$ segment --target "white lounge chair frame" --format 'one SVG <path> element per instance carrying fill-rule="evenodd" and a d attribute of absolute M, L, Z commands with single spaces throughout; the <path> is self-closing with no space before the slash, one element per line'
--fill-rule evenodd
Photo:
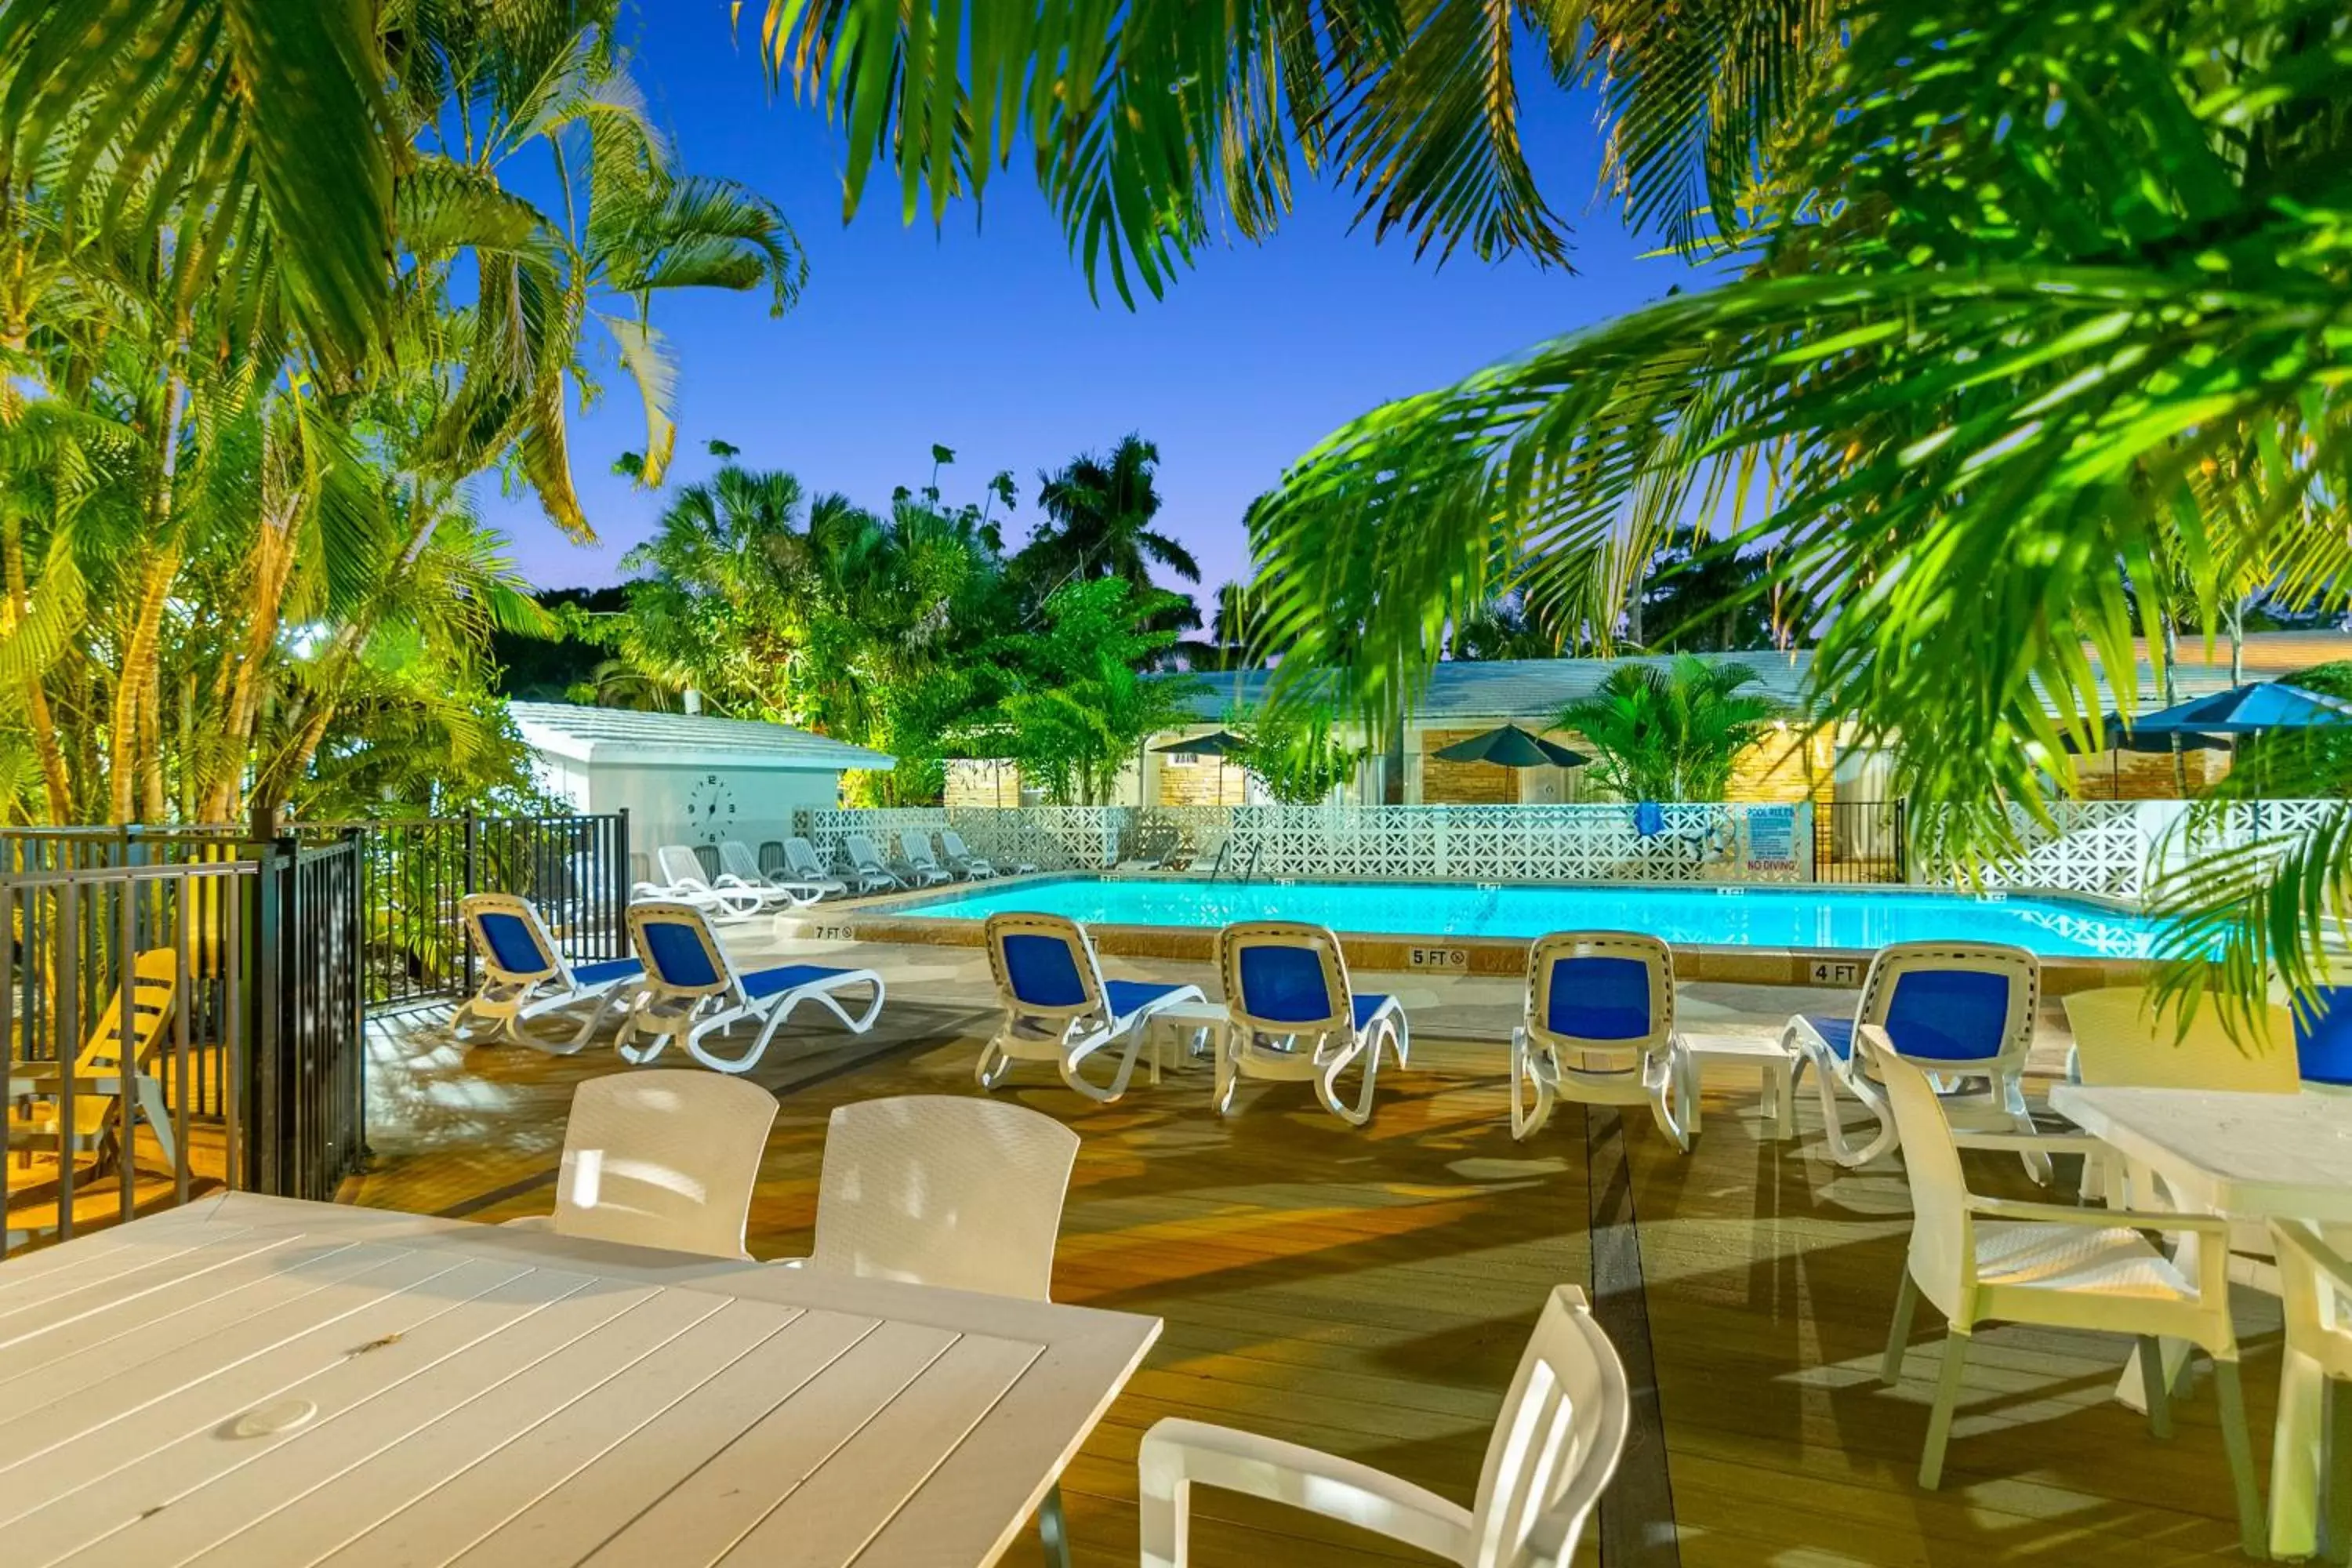
<path fill-rule="evenodd" d="M 1189 1568 L 1192 1490 L 1202 1485 L 1265 1499 L 1387 1536 L 1466 1568 L 1564 1568 L 1574 1558 L 1584 1526 L 1619 1463 L 1630 1426 L 1630 1393 L 1621 1360 L 1592 1318 L 1580 1289 L 1562 1285 L 1548 1300 L 1494 1428 L 1471 1510 L 1381 1470 L 1297 1445 L 1181 1418 L 1162 1419 L 1145 1434 L 1138 1460 L 1144 1568 Z"/>
<path fill-rule="evenodd" d="M 1308 1081 L 1325 1108 L 1351 1126 L 1364 1125 L 1371 1115 L 1381 1049 L 1387 1047 L 1400 1069 L 1408 1065 L 1410 1042 L 1406 1014 L 1394 995 L 1367 994 L 1373 1005 L 1360 1017 L 1339 940 L 1329 929 L 1304 922 L 1266 921 L 1235 923 L 1221 930 L 1218 942 L 1219 968 L 1231 1022 L 1218 1033 L 1214 1104 L 1220 1115 L 1228 1114 L 1240 1080 Z M 1252 1010 L 1253 1000 L 1262 1007 L 1267 1000 L 1244 981 L 1244 954 L 1264 950 L 1303 952 L 1315 956 L 1327 1008 L 1320 1016 L 1277 1017 Z M 1338 1094 L 1338 1079 L 1349 1067 L 1362 1066 L 1359 1096 L 1351 1106 Z"/>
<path fill-rule="evenodd" d="M 903 889 L 907 884 L 887 863 L 869 837 L 863 834 L 848 834 L 843 838 L 843 847 L 859 892 L 893 889 Z"/>
<path fill-rule="evenodd" d="M 645 901 L 629 907 L 628 924 L 633 944 L 646 970 L 642 1000 L 627 1014 L 614 1045 L 624 1058 L 635 1064 L 651 1062 L 675 1037 L 695 1059 L 722 1073 L 744 1073 L 758 1065 L 776 1031 L 802 1003 L 814 1003 L 829 1011 L 855 1034 L 869 1030 L 885 1004 L 885 983 L 876 971 L 783 963 L 749 972 L 740 971 L 717 940 L 703 911 L 688 902 Z M 761 1026 L 751 1047 L 736 1056 L 721 1056 L 706 1046 L 705 1041 L 748 1019 Z M 870 1000 L 855 1017 L 843 1005 L 839 993 L 859 985 L 870 986 Z M 803 977 L 763 990 L 762 979 L 787 972 Z M 669 932 L 684 932 L 687 944 L 674 946 Z"/>
<path fill-rule="evenodd" d="M 632 890 L 633 899 L 689 903 L 724 922 L 749 920 L 765 909 L 772 900 L 759 890 L 744 888 L 719 889 L 703 874 L 701 863 L 689 846 L 673 845 L 656 848 L 656 866 L 659 880 L 638 882 Z"/>
<path fill-rule="evenodd" d="M 849 884 L 830 873 L 826 864 L 806 837 L 794 836 L 784 839 L 782 846 L 786 868 L 795 884 L 816 889 L 822 895 L 841 896 L 849 892 Z"/>
<path fill-rule="evenodd" d="M 1648 934 L 1614 931 L 1574 931 L 1549 934 L 1529 944 L 1523 1016 L 1511 1039 L 1511 1108 L 1513 1137 L 1524 1141 L 1542 1129 L 1559 1099 L 1589 1105 L 1648 1106 L 1659 1128 L 1685 1153 L 1690 1150 L 1698 1078 L 1687 1045 L 1675 1026 L 1675 978 L 1668 944 Z M 1640 1033 L 1608 1038 L 1572 1035 L 1554 1028 L 1551 993 L 1559 970 L 1592 961 L 1611 961 L 1640 966 L 1646 1001 Z"/>
<path fill-rule="evenodd" d="M 1969 1192 L 1947 1106 L 1925 1068 L 1898 1055 L 1883 1029 L 1867 1024 L 1856 1030 L 1855 1052 L 1866 1056 L 1900 1131 L 1916 1219 L 1881 1373 L 1889 1384 L 1899 1383 L 1916 1302 L 1922 1295 L 1947 1318 L 1948 1332 L 1918 1477 L 1922 1488 L 1937 1488 L 1970 1340 L 1977 1327 L 1996 1321 L 2108 1331 L 2138 1337 L 2151 1430 L 2169 1436 L 2168 1394 L 2158 1341 L 2176 1337 L 2201 1348 L 2212 1361 L 2224 1446 L 2234 1483 L 2245 1550 L 2260 1559 L 2265 1530 L 2252 1469 L 2230 1303 L 2225 1217 L 2021 1202 L 1979 1196 Z M 2197 1279 L 2188 1279 L 2141 1233 L 2152 1231 L 2198 1237 Z M 1977 1133 L 1968 1139 L 1970 1147 L 2018 1147 L 2040 1142 L 2031 1135 Z"/>
<path fill-rule="evenodd" d="M 765 892 L 772 901 L 787 910 L 806 907 L 822 900 L 825 889 L 818 885 L 762 871 L 753 850 L 743 840 L 722 840 L 717 847 L 722 871 L 714 885 L 721 889 L 742 887 Z"/>
<path fill-rule="evenodd" d="M 975 880 L 994 879 L 1003 874 L 992 862 L 971 851 L 956 829 L 949 827 L 940 829 L 939 837 L 941 851 L 948 864 L 961 872 L 967 879 Z"/>
<path fill-rule="evenodd" d="M 638 960 L 618 960 L 574 968 L 562 954 L 533 903 L 514 894 L 485 892 L 464 895 L 459 912 L 481 972 L 480 986 L 455 1013 L 449 1025 L 456 1038 L 468 1045 L 499 1037 L 553 1054 L 567 1055 L 580 1050 L 609 1015 L 632 1004 L 639 993 L 644 972 Z M 545 1015 L 574 1009 L 593 1002 L 593 1007 L 569 1039 L 551 1043 L 526 1031 L 521 1026 Z M 530 955 L 516 950 L 516 942 L 536 950 Z"/>
<path fill-rule="evenodd" d="M 938 861 L 932 853 L 927 833 L 912 829 L 901 831 L 898 836 L 901 858 L 914 877 L 918 886 L 928 887 L 948 883 L 954 879 L 952 874 Z"/>
<path fill-rule="evenodd" d="M 778 1106 L 774 1095 L 752 1084 L 686 1069 L 656 1069 L 591 1079 L 575 1089 L 559 1173 L 555 1214 L 506 1222 L 518 1228 L 727 1258 L 749 1258 L 745 1245 L 749 1205 Z"/>
<path fill-rule="evenodd" d="M 983 1047 L 974 1075 L 981 1089 L 994 1089 L 1015 1062 L 1051 1062 L 1069 1089 L 1099 1104 L 1113 1101 L 1124 1095 L 1156 1014 L 1165 1008 L 1205 999 L 1197 984 L 1143 985 L 1106 982 L 1089 933 L 1082 923 L 1061 916 L 1027 912 L 1000 912 L 988 917 L 983 934 L 996 988 L 1006 1011 L 1003 1025 Z M 1123 1046 L 1115 1076 L 1106 1088 L 1087 1082 L 1079 1068 L 1097 1053 Z M 1052 963 L 1059 948 L 1067 969 L 1041 975 L 1021 953 L 1035 952 L 1035 963 Z M 1151 1082 L 1160 1080 L 1157 1057 L 1151 1061 Z"/>
<path fill-rule="evenodd" d="M 1906 942 L 1886 945 L 1875 955 L 1866 975 L 1853 1024 L 1853 1038 L 1864 1026 L 1885 1027 L 1903 984 L 1911 976 L 1937 972 L 1990 975 L 2007 981 L 2005 1014 L 1997 1050 L 1973 1058 L 1909 1058 L 1936 1077 L 1953 1125 L 1973 1130 L 2031 1133 L 2034 1126 L 2022 1090 L 2022 1072 L 2032 1038 L 2040 990 L 2039 961 L 2024 949 L 2003 944 Z M 1826 1140 L 1834 1159 L 1847 1168 L 1860 1167 L 1895 1149 L 1899 1138 L 1882 1090 L 1857 1046 L 1842 1058 L 1811 1018 L 1792 1016 L 1782 1036 L 1782 1045 L 1801 1054 L 1796 1072 L 1800 1079 L 1807 1064 L 1815 1067 Z M 1840 1089 L 1859 1101 L 1879 1121 L 1878 1131 L 1857 1147 L 1842 1125 L 1837 1098 Z M 2047 1184 L 2052 1170 L 2045 1152 L 2021 1146 L 2021 1156 L 2036 1181 Z"/>
<path fill-rule="evenodd" d="M 2284 1340 L 2272 1469 L 2271 1549 L 2281 1558 L 2317 1555 L 2337 1564 L 2352 1559 L 2352 1264 L 2307 1221 L 2273 1220 L 2270 1226 L 2281 1281 L 2284 1317 Z"/>

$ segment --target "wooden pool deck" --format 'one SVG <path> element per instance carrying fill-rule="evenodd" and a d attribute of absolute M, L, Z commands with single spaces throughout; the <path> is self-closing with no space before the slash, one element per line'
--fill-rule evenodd
<path fill-rule="evenodd" d="M 2127 1345 L 2094 1334 L 2008 1328 L 1983 1334 L 1970 1363 L 1943 1491 L 1924 1493 L 1913 1483 L 1937 1329 L 1923 1310 L 1905 1387 L 1885 1390 L 1875 1376 L 1909 1221 L 1899 1164 L 1842 1172 L 1822 1150 L 1809 1098 L 1795 1142 L 1773 1142 L 1745 1076 L 1710 1083 L 1699 1150 L 1681 1158 L 1647 1123 L 1566 1110 L 1536 1142 L 1508 1136 L 1496 998 L 1465 990 L 1417 1009 L 1413 1069 L 1381 1080 L 1374 1123 L 1352 1131 L 1315 1107 L 1304 1085 L 1244 1088 L 1229 1120 L 1211 1113 L 1206 1066 L 1193 1063 L 1106 1108 L 1085 1102 L 1043 1073 L 1000 1091 L 1083 1133 L 1055 1278 L 1057 1299 L 1163 1316 L 1165 1337 L 1064 1481 L 1077 1559 L 1098 1565 L 1137 1561 L 1134 1455 L 1143 1430 L 1171 1414 L 1237 1425 L 1355 1457 L 1466 1501 L 1475 1488 L 1489 1426 L 1545 1292 L 1559 1281 L 1591 1287 L 1599 1236 L 1602 1319 L 1634 1361 L 1627 1325 L 1645 1325 L 1656 1397 L 1582 1560 L 1623 1568 L 1679 1564 L 2154 1564 L 2235 1558 L 2236 1533 L 2210 1397 L 2201 1383 L 2165 1442 L 2109 1397 Z M 619 1066 L 608 1048 L 557 1058 L 510 1047 L 458 1051 L 427 1017 L 376 1033 L 375 1169 L 351 1185 L 354 1202 L 494 1219 L 546 1211 L 571 1087 Z M 893 1006 L 875 1037 L 788 1033 L 759 1077 L 782 1097 L 750 1224 L 755 1256 L 793 1257 L 808 1247 L 826 1114 L 844 1101 L 902 1093 L 966 1094 L 988 1010 L 965 965 L 912 952 L 892 959 Z M 1344 1528 L 1205 1492 L 1195 1560 L 1205 1565 L 1332 1564 L 1427 1560 Z M 2273 1304 L 2242 1297 L 2257 1450 L 2264 1454 L 2278 1347 Z M 1726 1026 L 1760 1028 L 1776 993 L 1717 1002 Z M 1985 1191 L 2032 1192 L 2013 1160 L 1987 1158 L 1976 1176 Z"/>

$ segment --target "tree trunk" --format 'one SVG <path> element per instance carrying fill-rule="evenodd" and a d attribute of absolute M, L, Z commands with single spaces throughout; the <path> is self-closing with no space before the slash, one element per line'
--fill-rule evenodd
<path fill-rule="evenodd" d="M 161 624 L 181 559 L 176 542 L 173 489 L 176 468 L 179 429 L 184 408 L 185 384 L 174 374 L 170 383 L 160 433 L 156 486 L 149 509 L 149 535 L 154 553 L 149 558 L 121 668 L 116 674 L 109 763 L 113 822 L 131 822 L 141 776 L 137 763 L 141 703 L 149 697 L 160 645 Z"/>
<path fill-rule="evenodd" d="M 204 811 L 208 821 L 235 821 L 239 810 L 243 769 L 235 760 L 251 755 L 257 740 L 264 680 L 269 654 L 278 635 L 286 589 L 291 574 L 290 506 L 261 520 L 253 546 L 250 617 L 237 658 L 223 720 L 231 763 L 206 793 Z"/>
<path fill-rule="evenodd" d="M 2160 668 L 2161 690 L 2165 706 L 2171 707 L 2179 701 L 2177 672 L 2178 635 L 2174 619 L 2168 609 L 2159 615 L 2162 634 Z M 2184 756 L 2178 735 L 2171 740 L 2171 768 L 2177 798 L 2186 799 L 2189 794 Z"/>

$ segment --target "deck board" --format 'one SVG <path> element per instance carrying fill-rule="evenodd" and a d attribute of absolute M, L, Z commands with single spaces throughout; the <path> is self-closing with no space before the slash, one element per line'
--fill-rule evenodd
<path fill-rule="evenodd" d="M 1549 1286 L 1591 1281 L 1584 1127 L 1573 1110 L 1525 1146 L 1508 1137 L 1500 1054 L 1492 1041 L 1446 1041 L 1418 1023 L 1414 1070 L 1383 1078 L 1374 1126 L 1354 1133 L 1316 1108 L 1304 1086 L 1244 1087 L 1233 1119 L 1212 1115 L 1206 1068 L 1189 1063 L 1111 1107 L 1093 1107 L 1045 1078 L 1019 1077 L 1004 1096 L 1063 1120 L 1084 1134 L 1055 1276 L 1057 1300 L 1164 1316 L 1168 1331 L 1064 1479 L 1076 1558 L 1085 1565 L 1135 1562 L 1135 1451 L 1145 1427 L 1166 1415 L 1222 1421 L 1333 1449 L 1467 1500 L 1494 1415 Z M 2108 1395 L 2127 1347 L 2116 1338 L 2005 1328 L 1981 1335 L 1959 1407 L 1944 1489 L 1923 1494 L 1913 1482 L 1938 1328 L 1923 1308 L 1903 1388 L 1882 1388 L 1875 1373 L 1909 1222 L 1898 1163 L 1842 1172 L 1813 1139 L 1773 1144 L 1746 1075 L 1725 1075 L 1707 1095 L 1705 1139 L 1685 1160 L 1636 1113 L 1624 1132 L 1682 1564 L 2159 1564 L 2233 1560 L 2237 1532 L 2207 1384 L 2178 1409 L 2178 1436 L 2161 1444 Z M 496 1047 L 440 1064 L 474 1091 L 422 1133 L 377 1136 L 378 1167 L 352 1193 L 365 1204 L 436 1211 L 521 1183 L 477 1218 L 543 1212 L 570 1087 L 616 1066 L 608 1050 L 556 1059 Z M 852 1047 L 833 1037 L 759 1076 L 785 1094 L 751 1212 L 751 1249 L 759 1257 L 794 1257 L 809 1247 L 825 1118 L 836 1104 L 893 1093 L 970 1094 L 977 1039 L 968 1021 L 933 1012 L 891 1040 Z M 1203 1493 L 1195 1559 L 1206 1568 L 1425 1561 L 1353 1531 L 1243 1500 Z M 2276 1360 L 2275 1307 L 2243 1294 L 2250 1411 L 2264 1457 Z M 2032 1194 L 2015 1161 L 1988 1157 L 1971 1170 L 1985 1191 Z M 1820 1114 L 1809 1092 L 1800 1109 L 1801 1131 Z"/>

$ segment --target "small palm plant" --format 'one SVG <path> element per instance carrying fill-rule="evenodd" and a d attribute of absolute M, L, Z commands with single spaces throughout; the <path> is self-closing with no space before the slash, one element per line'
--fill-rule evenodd
<path fill-rule="evenodd" d="M 1769 697 L 1742 689 L 1759 679 L 1754 669 L 1733 661 L 1709 662 L 1685 654 L 1666 664 L 1624 663 L 1612 669 L 1591 696 L 1568 705 L 1558 717 L 1558 727 L 1581 735 L 1595 753 L 1594 776 L 1602 786 L 1623 799 L 1640 801 L 1715 801 L 1723 799 L 1739 756 L 1763 738 L 1783 710 Z"/>

